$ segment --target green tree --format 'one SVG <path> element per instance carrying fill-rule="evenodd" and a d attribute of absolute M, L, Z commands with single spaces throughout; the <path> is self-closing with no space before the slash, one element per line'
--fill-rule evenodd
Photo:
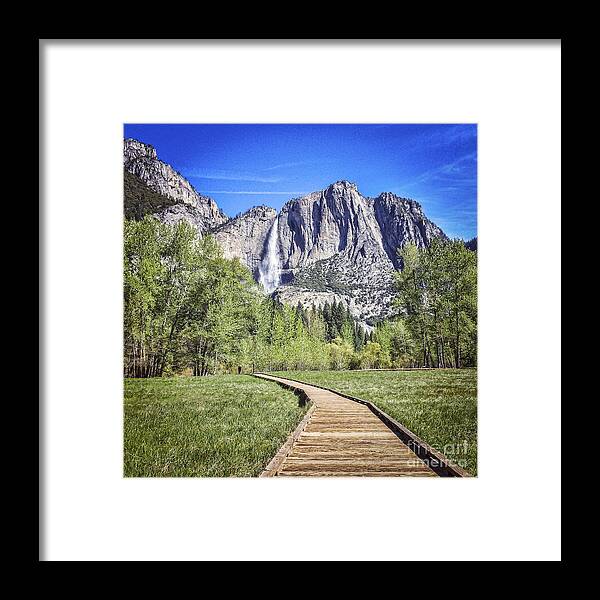
<path fill-rule="evenodd" d="M 249 271 L 237 261 L 225 260 L 216 242 L 208 235 L 199 241 L 195 230 L 185 222 L 174 225 L 161 224 L 155 217 L 146 216 L 142 221 L 126 220 L 124 235 L 124 330 L 125 344 L 124 368 L 126 376 L 139 377 L 153 377 L 190 368 L 195 375 L 204 375 L 221 367 L 230 367 L 242 357 L 246 345 L 239 342 L 251 337 L 255 328 L 255 306 L 258 301 L 257 290 Z"/>
<path fill-rule="evenodd" d="M 124 235 L 124 299 L 125 375 L 137 377 L 162 376 L 183 323 L 182 314 L 185 310 L 186 297 L 194 274 L 195 254 L 195 231 L 186 223 L 170 226 L 162 224 L 155 218 L 146 216 L 143 220 L 135 222 L 126 220 Z"/>
<path fill-rule="evenodd" d="M 336 337 L 329 345 L 330 357 L 330 367 L 335 370 L 347 369 L 349 368 L 354 356 L 354 351 L 352 343 L 340 337 Z"/>
<path fill-rule="evenodd" d="M 452 366 L 459 368 L 465 364 L 463 356 L 467 357 L 466 364 L 476 365 L 477 315 L 477 281 L 476 254 L 468 250 L 461 240 L 446 240 L 434 239 L 428 248 L 417 249 L 414 245 L 407 245 L 400 253 L 404 270 L 397 275 L 397 303 L 406 326 L 414 341 L 413 354 L 417 344 L 420 348 L 420 358 L 414 357 L 417 363 L 427 367 L 445 367 Z"/>
<path fill-rule="evenodd" d="M 389 358 L 385 353 L 379 343 L 368 341 L 362 353 L 361 357 L 363 368 L 387 368 L 389 365 Z"/>

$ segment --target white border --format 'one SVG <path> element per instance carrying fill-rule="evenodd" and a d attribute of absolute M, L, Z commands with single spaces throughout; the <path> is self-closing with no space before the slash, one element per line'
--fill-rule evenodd
<path fill-rule="evenodd" d="M 45 477 L 45 558 L 51 560 L 275 560 L 279 559 L 446 560 L 560 559 L 560 46 L 556 44 L 311 44 L 119 44 L 50 42 L 42 46 L 45 88 L 43 120 L 45 235 L 42 255 L 46 278 L 44 317 L 45 390 L 44 455 Z M 124 480 L 121 476 L 121 139 L 123 122 L 477 122 L 479 126 L 480 386 L 480 476 L 475 480 L 457 480 Z M 524 452 L 534 449 L 531 460 L 523 460 Z"/>

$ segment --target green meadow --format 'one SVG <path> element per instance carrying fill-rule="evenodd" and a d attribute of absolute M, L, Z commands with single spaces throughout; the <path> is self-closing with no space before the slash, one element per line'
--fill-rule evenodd
<path fill-rule="evenodd" d="M 245 375 L 222 375 L 218 376 L 132 379 L 124 380 L 124 476 L 129 477 L 249 477 L 258 475 L 301 420 L 307 409 L 299 405 L 299 397 L 276 384 Z"/>

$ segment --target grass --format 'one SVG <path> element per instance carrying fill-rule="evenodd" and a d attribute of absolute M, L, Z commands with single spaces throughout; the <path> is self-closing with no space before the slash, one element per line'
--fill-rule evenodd
<path fill-rule="evenodd" d="M 475 369 L 458 370 L 404 371 L 349 371 L 281 372 L 281 376 L 328 387 L 358 398 L 371 401 L 380 408 L 473 475 L 477 475 L 477 373 Z"/>
<path fill-rule="evenodd" d="M 257 476 L 274 455 L 306 412 L 307 407 L 300 407 L 298 397 L 274 383 L 263 381 L 244 375 L 226 375 L 197 378 L 187 377 L 125 380 L 124 409 L 124 476 L 129 477 L 238 477 Z"/>

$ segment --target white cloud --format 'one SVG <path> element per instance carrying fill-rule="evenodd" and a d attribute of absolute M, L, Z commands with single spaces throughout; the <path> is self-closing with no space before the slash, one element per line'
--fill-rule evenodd
<path fill-rule="evenodd" d="M 264 169 L 264 171 L 268 171 L 280 169 L 284 168 L 288 168 L 307 165 L 312 163 L 312 161 L 301 161 L 299 162 L 291 162 L 279 164 L 269 167 Z"/>
<path fill-rule="evenodd" d="M 192 169 L 184 173 L 187 178 L 200 179 L 215 180 L 244 181 L 264 183 L 276 183 L 282 180 L 281 178 L 273 177 L 266 177 L 254 174 L 254 173 L 218 170 Z"/>
<path fill-rule="evenodd" d="M 283 195 L 294 196 L 307 194 L 307 192 L 301 191 L 247 191 L 243 190 L 239 191 L 223 190 L 209 190 L 202 193 L 211 194 L 232 194 L 255 195 Z"/>

